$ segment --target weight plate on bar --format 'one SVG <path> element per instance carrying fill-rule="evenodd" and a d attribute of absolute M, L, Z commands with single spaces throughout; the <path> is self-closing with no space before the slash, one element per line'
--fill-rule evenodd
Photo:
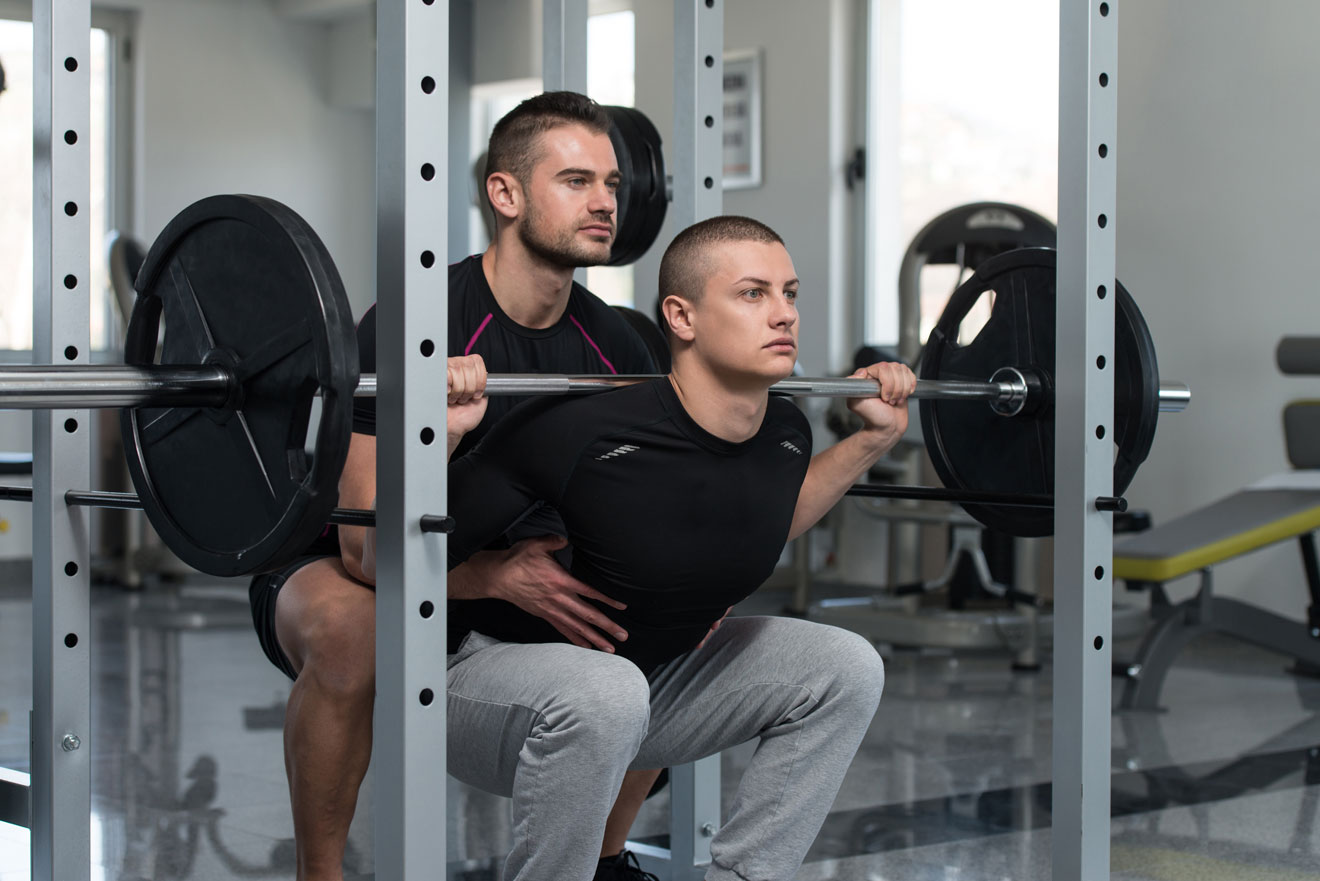
<path fill-rule="evenodd" d="M 1054 387 L 1056 324 L 1056 253 L 1049 248 L 1018 249 L 987 260 L 953 295 L 931 334 L 923 353 L 920 371 L 922 379 L 987 381 L 998 369 L 1011 366 L 1041 382 L 1026 410 L 1015 416 L 1000 416 L 983 402 L 922 399 L 919 404 L 926 447 L 939 478 L 950 489 L 1054 495 Z M 1150 450 L 1158 417 L 1159 379 L 1153 339 L 1136 305 L 1122 285 L 1118 284 L 1115 318 L 1115 417 L 1112 435 L 1116 446 L 1113 495 L 1122 495 Z M 965 510 L 988 528 L 1019 536 L 1045 536 L 1053 533 L 1053 510 L 967 504 Z M 959 343 L 959 332 L 985 293 L 994 292 L 988 319 L 972 340 Z"/>
<path fill-rule="evenodd" d="M 188 565 L 216 576 L 232 576 L 274 568 L 298 555 L 321 532 L 337 500 L 337 484 L 347 453 L 358 364 L 354 322 L 343 285 L 328 253 L 312 229 L 294 211 L 272 200 L 252 196 L 224 195 L 200 200 L 173 218 L 151 247 L 136 281 L 137 296 L 127 332 L 125 361 L 135 365 L 223 365 L 236 377 L 225 408 L 149 407 L 121 411 L 121 429 L 131 475 L 149 519 L 166 544 Z M 305 451 L 313 402 L 319 391 L 321 408 L 310 462 Z M 163 313 L 163 342 L 157 362 L 157 341 Z"/>
<path fill-rule="evenodd" d="M 622 179 L 617 194 L 616 235 L 607 265 L 618 266 L 630 264 L 642 257 L 655 241 L 663 224 L 668 204 L 667 180 L 660 136 L 654 125 L 643 113 L 632 108 L 619 106 L 604 106 L 613 122 L 610 134 Z"/>

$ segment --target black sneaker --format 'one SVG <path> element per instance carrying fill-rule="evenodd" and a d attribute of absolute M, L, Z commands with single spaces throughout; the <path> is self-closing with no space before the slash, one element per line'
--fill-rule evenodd
<path fill-rule="evenodd" d="M 636 854 L 626 849 L 615 856 L 602 858 L 599 862 L 594 877 L 594 881 L 659 881 L 659 877 L 652 873 L 646 872 L 640 867 Z"/>

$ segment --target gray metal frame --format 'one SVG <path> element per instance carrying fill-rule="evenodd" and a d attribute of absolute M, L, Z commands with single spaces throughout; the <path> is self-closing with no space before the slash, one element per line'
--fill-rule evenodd
<path fill-rule="evenodd" d="M 1096 510 L 1094 499 L 1112 494 L 1116 159 L 1117 0 L 1060 0 L 1059 177 L 1056 373 L 1054 703 L 1052 877 L 1058 880 L 1109 878 L 1110 798 L 1112 572 L 1112 515 Z"/>
<path fill-rule="evenodd" d="M 90 419 L 85 410 L 48 410 L 33 414 L 33 706 L 30 729 L 31 754 L 30 815 L 31 876 L 38 881 L 84 881 L 90 877 L 90 771 L 89 568 L 88 511 L 65 504 L 64 491 L 87 486 L 90 476 Z M 34 361 L 82 365 L 89 363 L 90 200 L 90 3 L 86 0 L 55 0 L 34 5 L 34 279 Z"/>
<path fill-rule="evenodd" d="M 378 399 L 377 484 L 376 694 L 374 731 L 375 791 L 375 873 L 382 879 L 417 879 L 434 876 L 447 857 L 444 824 L 436 819 L 446 809 L 446 538 L 420 531 L 421 516 L 442 509 L 447 498 L 446 412 L 433 406 L 434 374 L 447 349 L 447 285 L 449 3 L 402 0 L 377 4 L 377 126 L 378 346 L 381 389 Z M 434 343 L 429 357 L 423 354 L 423 340 Z"/>

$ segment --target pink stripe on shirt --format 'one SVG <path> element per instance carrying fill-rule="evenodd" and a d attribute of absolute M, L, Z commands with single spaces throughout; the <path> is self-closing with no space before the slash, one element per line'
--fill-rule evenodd
<path fill-rule="evenodd" d="M 464 350 L 464 356 L 469 355 L 478 338 L 493 318 L 493 313 L 488 313 L 476 330 L 468 342 Z"/>
<path fill-rule="evenodd" d="M 600 348 L 574 316 L 570 315 L 570 319 L 579 330 L 593 348 L 612 374 L 618 373 L 614 366 L 603 353 Z"/>

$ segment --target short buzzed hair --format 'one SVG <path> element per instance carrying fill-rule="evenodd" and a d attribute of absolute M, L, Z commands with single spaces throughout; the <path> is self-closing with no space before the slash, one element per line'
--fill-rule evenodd
<path fill-rule="evenodd" d="M 514 176 L 524 188 L 528 186 L 533 168 L 542 156 L 537 140 L 545 132 L 560 126 L 578 124 L 597 134 L 609 134 L 612 121 L 607 111 L 595 101 L 581 94 L 569 91 L 553 91 L 542 93 L 525 100 L 499 120 L 490 135 L 484 177 L 486 181 L 493 173 L 504 172 Z"/>
<path fill-rule="evenodd" d="M 659 302 L 672 295 L 682 296 L 691 301 L 697 301 L 704 292 L 705 286 L 715 269 L 710 256 L 711 247 L 721 244 L 751 241 L 768 244 L 784 244 L 783 239 L 767 225 L 751 218 L 735 215 L 721 215 L 701 221 L 680 232 L 667 248 L 662 258 L 659 273 Z"/>

